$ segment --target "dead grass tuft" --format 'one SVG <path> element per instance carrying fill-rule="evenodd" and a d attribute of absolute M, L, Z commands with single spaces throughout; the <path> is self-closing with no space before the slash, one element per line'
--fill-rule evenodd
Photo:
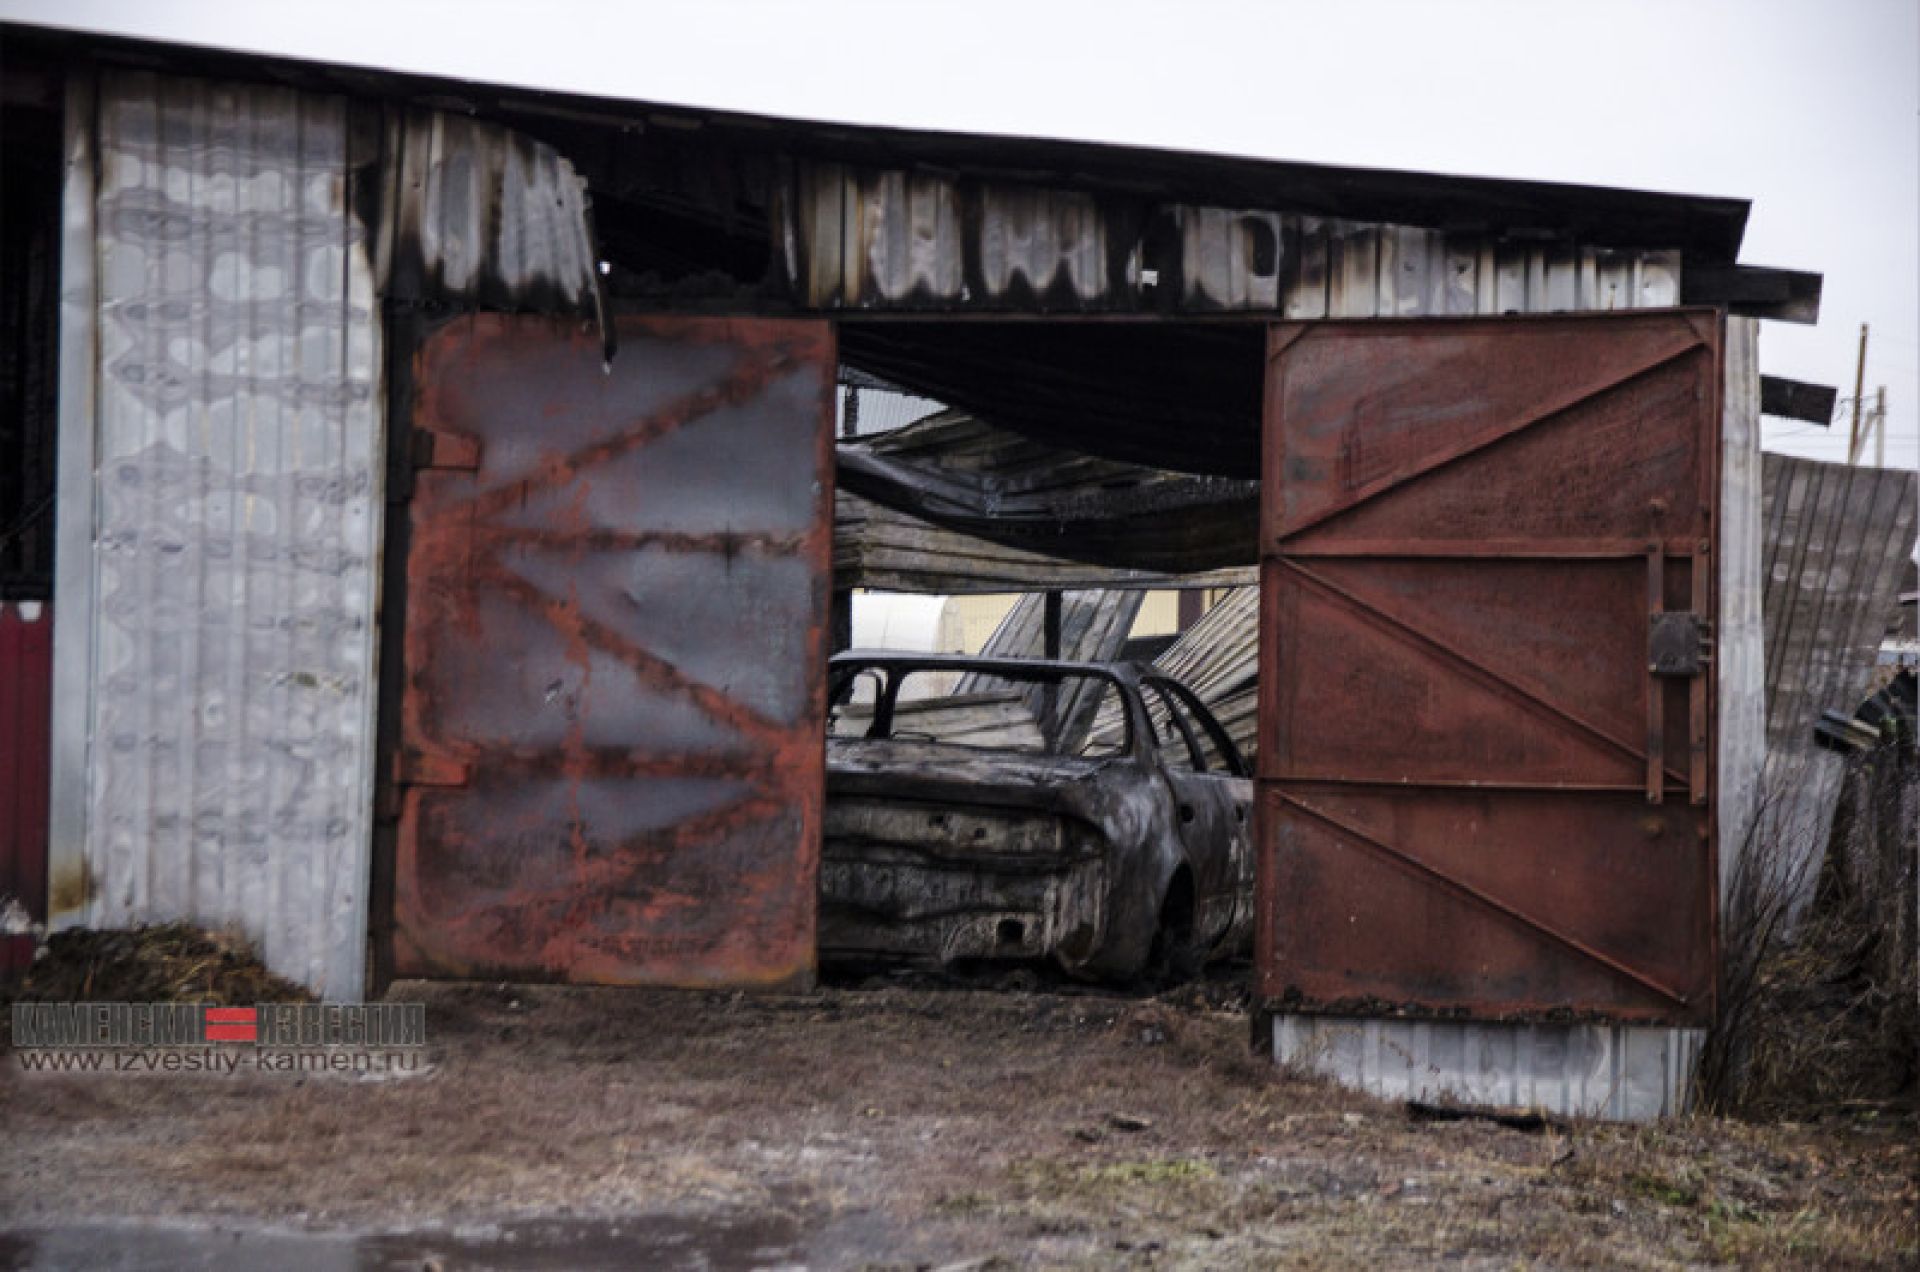
<path fill-rule="evenodd" d="M 1788 799 L 1764 798 L 1753 829 L 1736 854 L 1726 928 L 1719 1022 L 1703 1057 L 1702 1084 L 1708 1107 L 1750 1118 L 1812 1120 L 1834 1116 L 1896 1117 L 1913 1112 L 1920 1089 L 1920 959 L 1915 940 L 1920 760 L 1905 743 L 1886 746 L 1850 761 L 1838 814 L 1829 828 Z"/>

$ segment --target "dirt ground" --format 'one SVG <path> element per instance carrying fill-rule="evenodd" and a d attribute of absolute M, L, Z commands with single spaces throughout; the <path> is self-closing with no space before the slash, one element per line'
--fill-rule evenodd
<path fill-rule="evenodd" d="M 25 1074 L 6 1056 L 0 1176 L 0 1254 L 23 1266 L 88 1261 L 98 1235 L 137 1219 L 144 1251 L 171 1249 L 156 1233 L 222 1231 L 255 1261 L 281 1266 L 570 1265 L 896 1267 L 1233 1267 L 1462 1264 L 1895 1266 L 1920 1261 L 1920 1137 L 1910 1116 L 1762 1127 L 1704 1118 L 1639 1128 L 1584 1124 L 1529 1133 L 1478 1121 L 1436 1122 L 1278 1070 L 1249 1052 L 1245 1014 L 1192 987 L 1159 998 L 901 986 L 835 988 L 794 997 L 401 984 L 388 997 L 426 1002 L 430 1048 L 424 1073 L 402 1078 Z M 307 1241 L 358 1243 L 314 1261 Z"/>

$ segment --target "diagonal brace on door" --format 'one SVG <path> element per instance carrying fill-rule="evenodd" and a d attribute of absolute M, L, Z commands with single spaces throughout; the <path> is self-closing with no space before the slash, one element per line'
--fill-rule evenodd
<path fill-rule="evenodd" d="M 1494 912 L 1550 942 L 1575 953 L 1683 1008 L 1691 1000 L 1684 994 L 1598 950 L 1571 935 L 1429 865 L 1401 849 L 1341 821 L 1280 789 L 1271 793 L 1286 804 L 1343 837 L 1391 859 L 1399 865 L 1457 895 Z"/>
<path fill-rule="evenodd" d="M 1636 762 L 1646 762 L 1647 753 L 1588 720 L 1536 694 L 1447 643 L 1391 615 L 1294 560 L 1282 556 L 1269 559 L 1372 624 L 1441 656 L 1442 660 L 1464 669 L 1473 679 L 1510 698 L 1535 714 L 1544 714 L 1587 735 Z M 1684 785 L 1687 778 L 1676 770 L 1668 769 L 1668 776 L 1677 784 Z"/>

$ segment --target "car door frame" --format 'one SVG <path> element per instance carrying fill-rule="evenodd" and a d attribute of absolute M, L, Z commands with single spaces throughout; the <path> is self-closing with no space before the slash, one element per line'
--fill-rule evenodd
<path fill-rule="evenodd" d="M 1211 768 L 1195 730 L 1191 695 L 1169 677 L 1150 675 L 1140 677 L 1141 706 L 1150 728 L 1157 769 L 1174 799 L 1173 821 L 1194 881 L 1194 935 L 1197 946 L 1210 949 L 1226 937 L 1248 908 L 1240 894 L 1250 889 L 1251 844 L 1249 827 L 1252 787 L 1243 775 Z M 1158 694 L 1166 705 L 1171 726 L 1186 749 L 1191 768 L 1170 767 L 1159 744 L 1159 732 L 1147 694 Z M 1230 767 L 1240 759 L 1230 742 L 1209 730 L 1209 738 Z"/>

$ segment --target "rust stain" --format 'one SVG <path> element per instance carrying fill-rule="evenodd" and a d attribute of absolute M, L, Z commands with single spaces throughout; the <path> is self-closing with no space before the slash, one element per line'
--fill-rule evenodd
<path fill-rule="evenodd" d="M 404 790 L 395 874 L 394 964 L 399 975 L 495 976 L 627 984 L 793 986 L 811 980 L 823 776 L 826 615 L 831 528 L 832 332 L 821 322 L 631 318 L 620 321 L 621 359 L 604 375 L 599 344 L 578 331 L 535 319 L 482 315 L 431 336 L 418 357 L 416 425 L 472 441 L 476 469 L 419 473 L 413 508 L 401 746 L 418 773 L 463 763 L 465 783 Z"/>
<path fill-rule="evenodd" d="M 53 872 L 49 887 L 49 917 L 54 918 L 83 912 L 98 894 L 97 881 L 85 859 L 81 859 L 77 866 L 63 866 Z"/>

